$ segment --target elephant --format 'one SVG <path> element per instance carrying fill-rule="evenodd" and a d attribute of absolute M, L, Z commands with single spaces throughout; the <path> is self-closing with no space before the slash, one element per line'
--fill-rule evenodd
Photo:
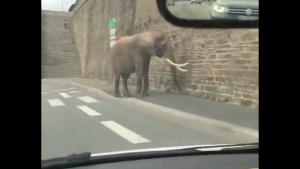
<path fill-rule="evenodd" d="M 114 97 L 121 97 L 119 90 L 119 86 L 120 78 L 122 75 L 123 85 L 123 97 L 131 97 L 127 84 L 128 79 L 132 73 L 136 73 L 137 80 L 136 91 L 137 95 L 143 96 L 149 96 L 148 87 L 149 89 L 149 68 L 151 57 L 154 56 L 161 58 L 165 55 L 167 56 L 166 61 L 171 64 L 171 70 L 173 78 L 174 83 L 178 88 L 180 90 L 176 77 L 176 68 L 180 71 L 188 71 L 180 67 L 187 65 L 189 63 L 179 64 L 175 63 L 171 60 L 175 60 L 173 53 L 173 48 L 169 40 L 165 34 L 157 31 L 149 31 L 129 36 L 118 37 L 116 41 L 114 46 L 111 48 L 112 70 L 114 78 Z"/>

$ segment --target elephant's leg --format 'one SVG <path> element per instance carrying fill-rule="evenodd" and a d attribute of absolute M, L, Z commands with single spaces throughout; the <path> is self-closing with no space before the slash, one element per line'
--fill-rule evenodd
<path fill-rule="evenodd" d="M 138 72 L 137 74 L 137 87 L 136 91 L 137 95 L 140 95 L 141 94 L 142 86 L 142 75 L 138 75 Z"/>
<path fill-rule="evenodd" d="M 143 79 L 143 85 L 142 96 L 149 96 L 149 91 L 148 93 L 149 85 L 149 70 L 150 58 L 147 58 L 147 59 L 144 64 Z"/>
<path fill-rule="evenodd" d="M 124 74 L 122 74 L 123 84 L 123 96 L 126 97 L 131 97 L 131 95 L 127 86 L 128 77 L 130 77 L 128 75 Z"/>
<path fill-rule="evenodd" d="M 139 95 L 141 94 L 142 86 L 143 70 L 143 63 L 138 63 L 140 64 L 136 64 L 136 71 L 137 83 L 136 94 Z"/>
<path fill-rule="evenodd" d="M 115 74 L 115 78 L 114 91 L 114 96 L 117 97 L 121 97 L 119 90 L 119 84 L 120 78 L 120 74 Z"/>
<path fill-rule="evenodd" d="M 149 85 L 149 75 L 147 74 L 145 74 L 143 78 L 143 88 L 141 96 L 150 96 L 149 91 L 148 93 Z"/>

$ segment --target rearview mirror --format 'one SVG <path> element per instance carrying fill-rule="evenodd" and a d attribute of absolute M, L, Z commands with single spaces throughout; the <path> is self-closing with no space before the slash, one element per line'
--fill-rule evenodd
<path fill-rule="evenodd" d="M 228 27 L 232 28 L 237 27 L 239 28 L 244 27 L 248 28 L 250 27 L 254 28 L 258 27 L 259 17 L 259 0 L 157 0 L 158 6 L 161 13 L 165 19 L 174 24 L 179 26 L 190 27 L 217 27 L 221 28 Z"/>

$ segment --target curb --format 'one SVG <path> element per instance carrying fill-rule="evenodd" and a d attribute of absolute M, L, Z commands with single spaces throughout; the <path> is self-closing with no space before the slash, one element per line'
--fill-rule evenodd
<path fill-rule="evenodd" d="M 196 120 L 200 123 L 205 123 L 205 124 L 229 130 L 243 134 L 247 135 L 254 138 L 254 139 L 258 139 L 259 135 L 257 130 L 254 129 L 241 126 L 231 123 L 218 120 L 209 118 L 202 116 L 182 111 L 167 107 L 156 104 L 151 103 L 134 98 L 130 98 L 122 99 L 122 102 L 120 99 L 110 95 L 99 89 L 81 84 L 72 81 L 71 84 L 84 88 L 90 91 L 95 92 L 108 99 L 118 101 L 124 104 L 124 103 L 128 104 L 128 103 L 137 105 L 147 109 L 153 109 L 164 113 L 167 115 L 175 115 L 175 116 L 191 120 Z"/>

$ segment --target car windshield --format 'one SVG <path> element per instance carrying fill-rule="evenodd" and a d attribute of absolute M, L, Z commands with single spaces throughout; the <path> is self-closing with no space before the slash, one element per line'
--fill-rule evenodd
<path fill-rule="evenodd" d="M 42 80 L 42 160 L 85 152 L 98 153 L 125 151 L 140 149 L 203 145 L 257 143 L 258 139 L 258 95 L 259 91 L 258 78 L 258 28 L 240 28 L 188 28 L 175 26 L 163 18 L 159 12 L 155 0 L 42 0 Z M 214 1 L 204 0 L 184 1 L 184 3 L 190 3 L 194 6 L 206 4 L 210 16 L 227 18 L 232 16 L 218 11 L 229 9 L 230 4 L 239 4 L 240 0 L 220 0 Z M 165 1 L 169 7 L 179 12 L 179 6 L 183 1 Z M 219 3 L 217 7 L 213 7 L 214 3 Z M 251 15 L 257 9 L 251 9 Z"/>

